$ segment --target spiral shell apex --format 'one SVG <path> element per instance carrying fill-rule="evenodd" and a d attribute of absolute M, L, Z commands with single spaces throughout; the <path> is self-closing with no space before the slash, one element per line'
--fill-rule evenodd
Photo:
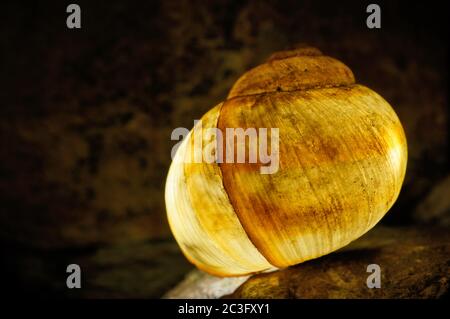
<path fill-rule="evenodd" d="M 400 121 L 392 108 L 380 95 L 366 87 L 355 83 L 352 71 L 340 61 L 324 55 L 313 47 L 274 53 L 267 61 L 242 75 L 233 86 L 226 100 L 207 112 L 180 144 L 170 168 L 166 182 L 165 199 L 169 223 L 174 236 L 186 257 L 199 268 L 214 275 L 225 276 L 241 275 L 294 265 L 332 252 L 348 244 L 368 231 L 386 214 L 398 197 L 405 174 L 407 159 L 406 139 Z M 227 151 L 226 128 L 256 129 L 265 128 L 278 128 L 278 144 L 269 143 L 268 151 L 276 151 L 278 155 L 277 171 L 263 174 L 261 168 L 265 165 L 259 157 L 256 162 L 248 161 L 252 149 L 248 138 L 234 144 L 233 149 L 242 146 L 246 149 L 244 162 L 212 161 L 191 161 L 202 145 L 216 145 Z M 219 130 L 224 135 L 210 134 L 209 128 Z M 195 130 L 200 122 L 202 131 Z M 274 135 L 269 130 L 268 141 Z"/>

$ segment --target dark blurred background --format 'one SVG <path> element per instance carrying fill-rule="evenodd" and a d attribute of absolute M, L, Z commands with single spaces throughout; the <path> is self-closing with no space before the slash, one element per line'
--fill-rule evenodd
<path fill-rule="evenodd" d="M 300 43 L 307 43 L 342 61 L 352 69 L 358 82 L 375 90 L 393 106 L 403 124 L 408 139 L 409 157 L 406 179 L 398 201 L 381 223 L 388 225 L 450 225 L 450 200 L 448 94 L 448 12 L 442 1 L 376 1 L 382 8 L 382 29 L 368 29 L 366 25 L 366 7 L 371 2 L 359 1 L 175 1 L 73 1 L 81 6 L 81 29 L 68 29 L 66 7 L 70 1 L 9 1 L 2 4 L 0 24 L 1 52 L 1 96 L 0 233 L 2 290 L 9 296 L 26 295 L 45 297 L 159 297 L 178 282 L 191 267 L 180 253 L 169 230 L 165 215 L 164 184 L 170 162 L 171 132 L 175 127 L 192 127 L 194 120 L 225 98 L 232 84 L 244 71 L 261 63 L 273 52 Z M 83 289 L 68 290 L 65 284 L 66 266 L 71 263 L 81 264 Z"/>

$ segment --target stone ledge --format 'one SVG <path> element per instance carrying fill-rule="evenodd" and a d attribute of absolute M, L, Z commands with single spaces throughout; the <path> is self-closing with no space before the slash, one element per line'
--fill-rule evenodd
<path fill-rule="evenodd" d="M 332 254 L 288 268 L 247 277 L 223 278 L 216 277 L 194 270 L 177 286 L 165 294 L 165 298 L 441 298 L 448 294 L 450 273 L 450 231 L 446 228 L 433 228 L 413 227 L 391 228 L 379 226 L 346 247 Z M 381 269 L 381 288 L 368 289 L 366 282 L 368 275 L 367 268 L 368 264 L 378 264 Z"/>

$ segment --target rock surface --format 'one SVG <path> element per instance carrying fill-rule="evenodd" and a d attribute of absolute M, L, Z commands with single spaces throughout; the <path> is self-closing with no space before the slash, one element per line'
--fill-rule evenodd
<path fill-rule="evenodd" d="M 364 236 L 343 249 L 329 255 L 291 267 L 269 273 L 254 275 L 249 278 L 232 293 L 220 296 L 227 298 L 440 298 L 448 295 L 450 279 L 450 231 L 445 228 L 428 229 L 414 228 L 388 228 L 378 226 Z M 182 283 L 183 289 L 178 286 L 165 295 L 173 298 L 204 298 L 218 296 L 223 290 L 230 290 L 230 278 L 218 278 L 208 275 L 192 275 L 189 288 L 186 282 Z M 369 264 L 379 264 L 381 271 L 381 288 L 368 289 L 366 280 L 372 274 L 366 271 Z M 214 285 L 206 285 L 214 281 Z"/>
<path fill-rule="evenodd" d="M 429 193 L 425 198 L 417 207 L 414 216 L 416 220 L 422 223 L 429 223 L 438 224 L 444 226 L 450 226 L 450 174 L 442 180 L 433 187 Z"/>
<path fill-rule="evenodd" d="M 1 264 L 0 269 L 4 279 L 3 284 L 9 296 L 19 295 L 36 296 L 43 298 L 159 298 L 168 290 L 174 287 L 193 267 L 182 254 L 177 244 L 172 241 L 148 241 L 143 243 L 106 246 L 97 248 L 93 247 L 86 249 L 57 251 L 27 250 L 26 253 L 16 247 L 1 247 L 2 256 L 6 256 L 9 262 Z M 70 264 L 76 264 L 80 266 L 81 272 L 81 289 L 67 289 L 66 282 L 67 277 L 66 268 Z"/>
<path fill-rule="evenodd" d="M 164 161 L 170 162 L 170 145 L 157 142 L 170 134 L 168 129 L 155 129 L 148 115 L 131 107 L 128 103 L 115 102 L 81 113 L 71 112 L 52 114 L 44 118 L 32 118 L 4 123 L 1 127 L 7 141 L 8 156 L 1 162 L 9 174 L 0 184 L 0 190 L 5 199 L 5 210 L 0 213 L 0 236 L 42 248 L 80 247 L 90 245 L 138 242 L 151 238 L 167 237 L 168 226 L 165 220 L 165 211 L 162 193 L 166 172 L 157 164 Z M 153 151 L 155 147 L 160 148 L 158 152 Z"/>
<path fill-rule="evenodd" d="M 86 271 L 85 286 L 81 297 L 86 298 L 160 298 L 165 291 L 177 284 L 192 267 L 181 253 L 175 242 L 157 241 L 131 245 L 121 245 L 101 249 L 91 256 L 79 258 L 79 264 Z"/>
<path fill-rule="evenodd" d="M 193 270 L 186 276 L 184 280 L 173 289 L 166 293 L 162 298 L 175 299 L 182 299 L 186 298 L 197 299 L 203 298 L 208 299 L 214 299 L 231 293 L 251 276 L 229 277 L 223 278 L 210 275 L 204 272 L 197 270 Z"/>

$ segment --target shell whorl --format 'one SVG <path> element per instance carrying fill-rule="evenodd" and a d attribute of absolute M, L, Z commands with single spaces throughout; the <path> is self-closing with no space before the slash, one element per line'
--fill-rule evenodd
<path fill-rule="evenodd" d="M 323 55 L 319 50 L 311 47 L 303 47 L 291 50 L 281 51 L 272 54 L 266 62 L 244 73 L 236 82 L 229 93 L 228 99 L 238 96 L 242 96 L 273 92 L 279 92 L 303 90 L 318 88 L 334 87 L 355 84 L 355 79 L 353 73 L 345 64 L 331 57 Z"/>

